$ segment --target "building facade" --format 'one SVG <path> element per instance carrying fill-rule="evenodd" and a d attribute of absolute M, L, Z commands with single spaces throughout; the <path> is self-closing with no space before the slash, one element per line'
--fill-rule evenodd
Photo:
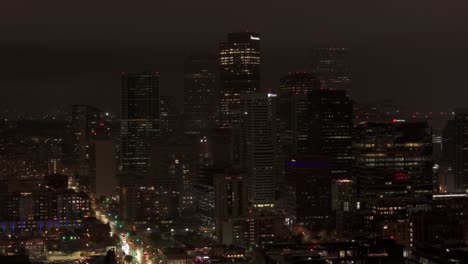
<path fill-rule="evenodd" d="M 249 199 L 252 206 L 259 208 L 270 208 L 274 207 L 276 196 L 276 148 L 274 142 L 274 137 L 276 133 L 275 122 L 275 108 L 271 101 L 270 94 L 264 93 L 251 93 L 242 95 L 241 100 L 242 107 L 241 152 L 241 162 L 242 166 L 246 171 L 249 178 Z"/>
<path fill-rule="evenodd" d="M 344 90 L 349 90 L 351 83 L 351 69 L 348 49 L 336 47 L 325 47 L 323 48 L 316 48 L 312 50 L 312 60 L 311 64 L 312 70 L 321 81 L 321 88 L 325 89 Z"/>
<path fill-rule="evenodd" d="M 184 77 L 184 130 L 188 133 L 199 133 L 208 129 L 213 125 L 219 92 L 217 85 L 217 68 L 216 59 L 209 55 L 194 55 L 189 56 L 185 64 Z"/>
<path fill-rule="evenodd" d="M 237 32 L 235 33 L 229 33 L 226 41 L 220 44 L 219 53 L 219 64 L 220 83 L 219 114 L 217 122 L 217 127 L 230 127 L 240 123 L 240 98 L 241 94 L 259 91 L 260 87 L 260 35 L 256 33 L 246 32 Z"/>
<path fill-rule="evenodd" d="M 121 164 L 123 172 L 132 172 L 145 173 L 148 171 L 148 167 L 150 156 L 150 143 L 160 134 L 159 83 L 159 73 L 142 72 L 132 74 L 122 73 L 121 78 Z"/>

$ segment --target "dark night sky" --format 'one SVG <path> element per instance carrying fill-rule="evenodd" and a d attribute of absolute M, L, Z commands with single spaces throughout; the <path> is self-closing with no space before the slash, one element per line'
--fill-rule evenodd
<path fill-rule="evenodd" d="M 468 30 L 467 1 L 413 0 L 372 1 L 368 0 L 346 1 L 315 0 L 293 1 L 262 0 L 238 1 L 206 0 L 192 1 L 146 1 L 98 0 L 65 1 L 61 0 L 35 1 L 2 1 L 0 8 L 0 104 L 31 110 L 45 110 L 57 105 L 84 103 L 97 105 L 107 110 L 118 110 L 120 72 L 153 69 L 160 70 L 163 93 L 182 95 L 182 73 L 184 57 L 191 51 L 216 51 L 218 42 L 224 39 L 226 32 L 248 30 L 261 32 L 262 38 L 262 79 L 265 87 L 277 87 L 279 77 L 288 71 L 305 68 L 310 47 L 327 44 L 352 48 L 353 83 L 352 96 L 359 100 L 375 100 L 385 98 L 393 98 L 412 109 L 439 110 L 454 106 L 467 106 L 468 88 Z"/>

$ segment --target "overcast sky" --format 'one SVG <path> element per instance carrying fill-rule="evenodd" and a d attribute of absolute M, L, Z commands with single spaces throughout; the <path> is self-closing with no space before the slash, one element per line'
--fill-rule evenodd
<path fill-rule="evenodd" d="M 182 95 L 183 62 L 186 55 L 193 51 L 216 52 L 218 43 L 224 39 L 227 32 L 249 30 L 261 33 L 263 87 L 275 88 L 281 75 L 291 70 L 305 69 L 311 47 L 331 44 L 351 48 L 352 57 L 352 97 L 363 102 L 391 97 L 411 109 L 440 110 L 454 106 L 468 106 L 468 15 L 468 1 L 442 0 L 342 1 L 320 0 L 294 1 L 261 0 L 239 1 L 208 0 L 190 1 L 154 1 L 91 0 L 69 1 L 57 0 L 31 1 L 2 1 L 0 11 L 0 103 L 22 109 L 49 109 L 53 106 L 80 103 L 94 104 L 108 110 L 118 110 L 120 71 L 158 70 L 161 74 L 162 94 Z"/>

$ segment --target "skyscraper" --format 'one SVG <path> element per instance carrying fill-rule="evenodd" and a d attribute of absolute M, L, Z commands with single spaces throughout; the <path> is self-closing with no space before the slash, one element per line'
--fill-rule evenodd
<path fill-rule="evenodd" d="M 270 245 L 277 241 L 282 233 L 284 218 L 270 210 L 248 210 L 248 197 L 247 192 L 249 181 L 244 173 L 240 173 L 237 169 L 229 169 L 223 172 L 216 173 L 214 178 L 215 198 L 216 232 L 216 237 L 222 244 L 229 245 L 234 245 L 246 248 L 251 247 L 262 247 L 266 245 Z"/>
<path fill-rule="evenodd" d="M 71 124 L 72 132 L 72 143 L 73 157 L 76 166 L 75 173 L 79 176 L 79 181 L 82 186 L 91 187 L 94 180 L 94 176 L 92 170 L 92 162 L 90 158 L 90 148 L 92 136 L 92 132 L 97 126 L 100 119 L 100 115 L 101 111 L 94 107 L 86 105 L 72 105 L 72 120 Z"/>
<path fill-rule="evenodd" d="M 123 172 L 131 172 L 146 173 L 148 170 L 148 164 L 150 157 L 150 144 L 159 134 L 159 123 L 160 119 L 159 100 L 159 73 L 142 72 L 132 74 L 122 73 L 121 78 L 121 164 Z"/>
<path fill-rule="evenodd" d="M 352 160 L 351 150 L 353 125 L 352 122 L 352 103 L 345 90 L 330 90 L 322 89 L 313 91 L 308 94 L 308 98 L 310 103 L 309 108 L 309 114 L 310 122 L 308 126 L 309 132 L 309 150 L 311 153 L 328 155 L 333 160 L 332 173 L 334 178 L 350 178 L 349 171 Z"/>
<path fill-rule="evenodd" d="M 77 156 L 85 156 L 85 149 L 91 138 L 91 131 L 96 127 L 99 120 L 101 111 L 94 107 L 86 105 L 73 105 L 72 108 L 72 123 L 71 121 L 72 135 L 73 153 Z"/>
<path fill-rule="evenodd" d="M 320 84 L 318 78 L 314 73 L 308 72 L 289 72 L 288 74 L 282 77 L 280 81 L 280 85 L 279 94 L 280 100 L 287 100 L 293 94 L 306 94 L 309 92 L 320 88 Z"/>
<path fill-rule="evenodd" d="M 362 124 L 357 127 L 353 143 L 353 154 L 355 158 L 353 168 L 357 199 L 356 209 L 363 218 L 359 221 L 368 231 L 381 232 L 387 232 L 391 226 L 400 226 L 399 231 L 394 234 L 397 239 L 404 239 L 404 228 L 408 228 L 408 213 L 423 209 L 432 198 L 433 184 L 432 169 L 433 165 L 432 158 L 432 142 L 431 133 L 425 122 L 411 123 L 395 122 L 393 123 L 368 123 Z"/>
<path fill-rule="evenodd" d="M 177 130 L 178 126 L 179 116 L 177 108 L 177 104 L 175 96 L 160 96 L 159 106 L 160 108 L 160 135 L 167 135 Z"/>
<path fill-rule="evenodd" d="M 185 64 L 184 75 L 184 130 L 188 133 L 198 133 L 210 127 L 215 117 L 215 111 L 219 92 L 216 86 L 217 82 L 217 68 L 216 59 L 208 55 L 191 55 L 187 60 Z"/>
<path fill-rule="evenodd" d="M 274 106 L 271 102 L 270 94 L 264 93 L 250 93 L 241 96 L 242 110 L 241 151 L 241 159 L 243 167 L 246 169 L 249 180 L 249 199 L 253 207 L 262 208 L 269 208 L 274 207 L 275 202 L 276 182 L 275 149 L 274 143 L 275 127 L 275 111 Z"/>
<path fill-rule="evenodd" d="M 231 241 L 235 239 L 235 237 L 239 238 L 240 235 L 236 236 L 230 235 L 235 232 L 235 228 L 230 228 L 231 232 L 226 232 L 226 225 L 229 226 L 229 222 L 234 219 L 238 219 L 247 216 L 248 211 L 247 194 L 247 187 L 246 176 L 243 174 L 231 169 L 224 172 L 215 173 L 214 180 L 215 202 L 216 232 L 218 239 L 222 242 L 226 242 L 228 236 Z"/>
<path fill-rule="evenodd" d="M 91 146 L 91 156 L 95 178 L 91 184 L 92 190 L 96 195 L 96 197 L 106 196 L 109 197 L 115 194 L 117 183 L 117 172 L 115 142 L 112 138 L 110 124 L 106 124 L 105 122 L 101 121 L 93 131 L 93 138 Z"/>
<path fill-rule="evenodd" d="M 173 138 L 163 138 L 155 142 L 152 147 L 151 164 L 151 182 L 158 186 L 162 186 L 165 190 L 169 190 L 177 200 L 173 205 L 181 214 L 187 212 L 193 213 L 195 207 L 194 188 L 200 168 L 200 146 L 195 138 L 179 137 Z"/>
<path fill-rule="evenodd" d="M 464 191 L 468 189 L 468 109 L 456 109 L 454 119 L 448 121 L 444 131 L 444 157 L 454 169 L 455 175 L 455 189 L 458 191 Z"/>
<path fill-rule="evenodd" d="M 283 152 L 287 156 L 294 154 L 303 153 L 307 152 L 308 147 L 309 115 L 309 106 L 308 93 L 312 91 L 320 88 L 320 83 L 316 76 L 312 73 L 300 72 L 294 72 L 282 77 L 280 81 L 280 87 L 278 95 L 278 115 L 279 121 L 278 128 L 283 148 Z"/>
<path fill-rule="evenodd" d="M 258 33 L 244 32 L 228 33 L 227 41 L 220 44 L 219 54 L 220 72 L 220 96 L 219 115 L 217 123 L 218 127 L 229 127 L 240 122 L 240 95 L 244 93 L 251 93 L 259 90 L 260 86 L 260 37 Z"/>
<path fill-rule="evenodd" d="M 303 225 L 314 230 L 320 229 L 318 227 L 323 227 L 330 223 L 332 199 L 331 163 L 328 158 L 317 155 L 300 155 L 293 157 L 287 161 L 286 168 L 286 189 L 287 203 L 286 210 L 292 222 Z"/>
<path fill-rule="evenodd" d="M 353 143 L 353 154 L 355 158 L 353 167 L 356 172 L 358 193 L 364 193 L 368 196 L 377 197 L 381 195 L 394 195 L 410 193 L 428 194 L 431 195 L 432 189 L 432 148 L 431 135 L 426 123 L 421 122 L 416 123 L 397 122 L 393 123 L 369 123 L 358 125 L 356 133 Z"/>
<path fill-rule="evenodd" d="M 324 48 L 315 48 L 312 52 L 312 60 L 311 64 L 312 70 L 317 76 L 320 79 L 322 88 L 327 89 L 349 90 L 351 82 L 351 70 L 348 51 L 346 48 L 328 47 Z"/>

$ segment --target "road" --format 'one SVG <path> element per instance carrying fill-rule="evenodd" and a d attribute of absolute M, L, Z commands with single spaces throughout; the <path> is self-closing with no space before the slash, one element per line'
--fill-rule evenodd
<path fill-rule="evenodd" d="M 117 220 L 109 214 L 107 214 L 103 211 L 96 210 L 96 218 L 102 222 L 110 224 L 111 231 L 113 236 L 118 236 L 119 240 L 119 244 L 117 248 L 117 255 L 123 256 L 124 251 L 126 251 L 125 253 L 134 256 L 132 263 L 145 264 L 151 264 L 155 262 L 158 258 L 157 251 L 158 253 L 157 247 L 153 246 L 144 236 L 138 236 L 130 237 L 129 233 L 125 227 Z"/>

